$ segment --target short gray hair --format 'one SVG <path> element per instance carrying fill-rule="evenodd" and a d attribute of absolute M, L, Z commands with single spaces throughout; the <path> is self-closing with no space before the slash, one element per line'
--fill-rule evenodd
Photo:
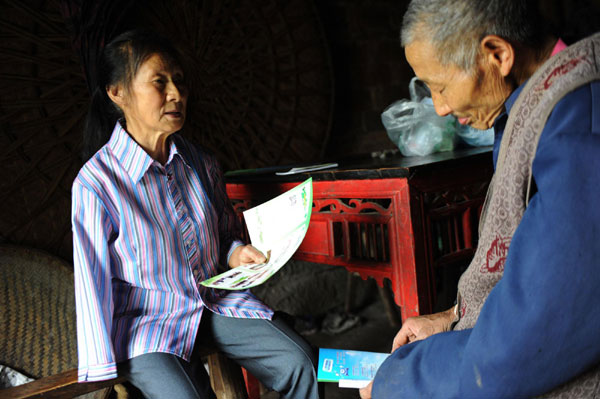
<path fill-rule="evenodd" d="M 403 48 L 417 40 L 428 40 L 437 51 L 439 60 L 443 65 L 453 64 L 466 71 L 473 71 L 480 51 L 480 41 L 487 35 L 497 35 L 514 44 L 518 43 L 534 50 L 541 51 L 546 37 L 535 0 L 412 0 L 404 16 L 401 34 L 401 41 Z"/>

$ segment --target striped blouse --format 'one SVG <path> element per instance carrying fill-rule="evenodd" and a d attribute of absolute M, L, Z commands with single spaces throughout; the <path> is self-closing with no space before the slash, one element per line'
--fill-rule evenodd
<path fill-rule="evenodd" d="M 118 123 L 108 143 L 85 164 L 74 181 L 72 192 L 72 216 L 79 367 L 78 381 L 94 381 L 116 377 L 116 363 L 145 353 L 158 352 L 172 353 L 187 360 L 191 354 L 204 307 L 218 314 L 234 317 L 271 319 L 272 311 L 248 291 L 217 291 L 200 286 L 200 282 L 223 271 L 232 250 L 241 244 L 239 222 L 227 198 L 222 173 L 216 161 L 175 134 L 170 137 L 170 156 L 164 166 L 150 157 Z"/>

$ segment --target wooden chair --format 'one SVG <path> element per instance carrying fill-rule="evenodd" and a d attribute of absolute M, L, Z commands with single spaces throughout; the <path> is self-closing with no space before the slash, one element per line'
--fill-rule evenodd
<path fill-rule="evenodd" d="M 116 393 L 125 391 L 122 384 L 127 382 L 121 377 L 106 381 L 83 383 L 77 383 L 77 363 L 75 310 L 72 267 L 66 262 L 43 251 L 14 245 L 0 245 L 0 325 L 4 331 L 0 335 L 0 364 L 5 365 L 36 379 L 32 382 L 0 391 L 0 398 L 71 398 L 82 395 L 87 399 L 106 399 L 116 385 Z M 240 399 L 248 397 L 240 367 L 221 354 L 210 348 L 204 348 L 203 353 L 208 359 L 211 382 L 218 399 Z"/>

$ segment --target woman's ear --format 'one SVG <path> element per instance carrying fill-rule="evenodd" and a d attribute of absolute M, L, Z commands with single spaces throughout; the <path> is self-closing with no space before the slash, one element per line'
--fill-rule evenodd
<path fill-rule="evenodd" d="M 120 108 L 122 109 L 123 105 L 125 105 L 125 100 L 124 91 L 121 85 L 112 85 L 106 87 L 107 94 L 111 100 L 112 101 Z"/>
<path fill-rule="evenodd" d="M 483 38 L 480 43 L 481 49 L 484 59 L 491 65 L 495 65 L 502 76 L 506 77 L 510 74 L 515 60 L 515 55 L 513 46 L 507 40 L 495 35 L 488 35 Z"/>

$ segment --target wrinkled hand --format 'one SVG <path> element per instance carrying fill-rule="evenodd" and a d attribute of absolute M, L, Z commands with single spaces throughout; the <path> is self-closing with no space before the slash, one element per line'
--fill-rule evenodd
<path fill-rule="evenodd" d="M 229 265 L 232 269 L 243 265 L 256 263 L 258 264 L 266 262 L 266 257 L 259 251 L 250 244 L 236 247 L 232 253 L 229 259 Z"/>
<path fill-rule="evenodd" d="M 366 387 L 362 388 L 359 390 L 360 398 L 363 399 L 371 399 L 371 394 L 373 382 L 372 380 Z"/>
<path fill-rule="evenodd" d="M 452 323 L 455 319 L 454 307 L 446 311 L 433 314 L 408 318 L 403 324 L 401 328 L 394 338 L 391 352 L 393 352 L 401 346 L 411 342 L 422 340 L 432 335 L 442 332 L 449 331 Z"/>

